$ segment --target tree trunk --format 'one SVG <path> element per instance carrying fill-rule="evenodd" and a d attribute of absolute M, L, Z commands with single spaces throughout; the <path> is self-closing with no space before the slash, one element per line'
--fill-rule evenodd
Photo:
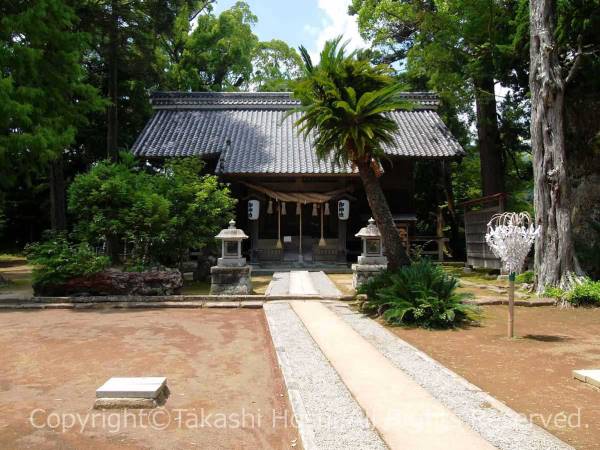
<path fill-rule="evenodd" d="M 107 66 L 108 88 L 108 96 L 110 103 L 107 107 L 107 158 L 115 160 L 117 156 L 118 140 L 118 49 L 119 45 L 118 38 L 118 22 L 119 18 L 117 9 L 118 0 L 111 1 L 111 11 L 110 20 L 111 24 L 109 34 Z"/>
<path fill-rule="evenodd" d="M 52 231 L 61 231 L 66 229 L 66 193 L 64 176 L 63 159 L 62 154 L 54 160 L 50 162 L 50 167 L 49 182 L 50 186 L 51 224 Z"/>
<path fill-rule="evenodd" d="M 120 245 L 119 239 L 115 236 L 111 235 L 106 237 L 106 254 L 109 258 L 113 266 L 120 264 L 120 258 L 119 253 L 120 249 Z"/>
<path fill-rule="evenodd" d="M 460 236 L 459 221 L 457 217 L 455 201 L 452 183 L 452 178 L 451 163 L 447 161 L 442 161 L 440 168 L 441 173 L 440 177 L 443 181 L 443 188 L 446 200 L 448 213 L 447 222 L 450 227 L 450 240 L 452 247 L 448 249 L 452 258 L 462 258 L 464 255 L 457 249 L 461 246 L 458 245 Z"/>
<path fill-rule="evenodd" d="M 500 138 L 498 126 L 493 76 L 482 76 L 474 81 L 476 106 L 478 143 L 480 156 L 480 168 L 483 196 L 504 192 L 505 187 L 504 182 L 504 168 L 500 143 Z"/>
<path fill-rule="evenodd" d="M 556 44 L 554 39 L 556 19 L 555 14 L 555 0 L 537 0 L 530 2 L 530 84 L 532 112 L 531 117 L 531 143 L 533 156 L 535 221 L 540 227 L 540 233 L 535 243 L 535 282 L 537 291 L 542 292 L 546 286 L 555 286 L 563 284 L 568 273 L 574 271 L 576 266 L 574 256 L 569 208 L 565 153 L 564 128 L 564 84 Z"/>
<path fill-rule="evenodd" d="M 394 270 L 404 265 L 411 264 L 409 258 L 403 246 L 397 229 L 393 221 L 393 218 L 386 199 L 378 179 L 370 162 L 361 162 L 357 164 L 359 172 L 371 210 L 380 232 L 385 255 L 388 259 L 388 268 Z"/>

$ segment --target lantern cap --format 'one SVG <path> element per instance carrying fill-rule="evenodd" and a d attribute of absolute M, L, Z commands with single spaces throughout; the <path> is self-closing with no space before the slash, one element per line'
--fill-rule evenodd
<path fill-rule="evenodd" d="M 374 219 L 370 218 L 366 227 L 361 228 L 359 232 L 354 236 L 361 238 L 380 238 L 381 235 L 377 226 Z"/>
<path fill-rule="evenodd" d="M 240 241 L 249 237 L 243 232 L 243 230 L 236 228 L 235 224 L 235 220 L 232 219 L 229 223 L 229 227 L 225 229 L 221 230 L 219 234 L 215 236 L 216 239 L 238 241 Z"/>

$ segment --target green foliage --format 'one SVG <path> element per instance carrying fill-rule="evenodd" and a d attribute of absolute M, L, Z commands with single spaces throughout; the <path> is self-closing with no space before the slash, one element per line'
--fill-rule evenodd
<path fill-rule="evenodd" d="M 483 87 L 497 81 L 512 88 L 512 92 L 497 98 L 499 138 L 490 142 L 501 152 L 507 191 L 516 194 L 509 197 L 510 206 L 519 209 L 531 209 L 532 173 L 529 155 L 529 139 L 527 85 L 527 54 L 520 59 L 513 46 L 513 36 L 519 24 L 516 20 L 518 0 L 511 0 L 503 2 L 482 0 L 457 0 L 424 2 L 419 0 L 352 0 L 349 12 L 357 17 L 360 32 L 365 39 L 371 41 L 380 61 L 395 62 L 400 69 L 399 76 L 415 90 L 435 90 L 443 101 L 439 112 L 449 128 L 467 150 L 467 155 L 460 164 L 453 163 L 453 187 L 456 199 L 470 199 L 481 195 L 481 180 L 478 136 L 466 136 L 473 124 L 489 128 L 496 115 L 486 115 L 473 107 L 476 96 L 484 99 L 494 93 Z"/>
<path fill-rule="evenodd" d="M 337 162 L 366 161 L 383 156 L 383 144 L 391 144 L 398 125 L 384 113 L 409 106 L 398 95 L 403 87 L 390 76 L 390 68 L 386 65 L 373 66 L 363 52 L 346 52 L 347 43 L 341 43 L 341 36 L 326 43 L 320 55 L 319 65 L 314 66 L 306 49 L 301 48 L 304 65 L 304 76 L 297 84 L 295 94 L 304 104 L 294 111 L 304 113 L 295 123 L 306 136 L 312 131 L 317 131 L 314 144 L 317 155 L 324 157 L 331 153 Z"/>
<path fill-rule="evenodd" d="M 546 297 L 560 299 L 564 297 L 566 293 L 565 292 L 565 291 L 560 288 L 556 287 L 546 287 L 545 292 L 544 290 L 543 296 Z"/>
<path fill-rule="evenodd" d="M 567 293 L 566 298 L 569 302 L 575 306 L 600 306 L 600 281 L 585 280 L 583 283 L 575 285 L 572 290 Z"/>
<path fill-rule="evenodd" d="M 235 200 L 230 197 L 228 188 L 217 181 L 216 176 L 199 176 L 203 163 L 193 158 L 170 161 L 164 168 L 153 174 L 141 170 L 135 166 L 131 155 L 122 155 L 123 161 L 119 163 L 101 162 L 93 166 L 89 172 L 77 176 L 69 188 L 68 207 L 75 220 L 75 232 L 79 239 L 98 245 L 106 241 L 126 242 L 136 264 L 146 264 L 156 262 L 166 265 L 177 263 L 189 248 L 203 248 L 231 217 Z"/>
<path fill-rule="evenodd" d="M 361 307 L 363 311 L 369 314 L 382 317 L 389 325 L 413 325 L 429 328 L 450 328 L 469 320 L 473 320 L 477 318 L 476 308 L 462 303 L 467 294 L 457 294 L 458 279 L 446 273 L 441 267 L 437 266 L 426 260 L 422 260 L 393 272 L 384 272 L 368 282 L 359 288 L 358 293 L 366 293 L 368 297 Z"/>
<path fill-rule="evenodd" d="M 525 283 L 529 284 L 533 283 L 534 279 L 534 272 L 532 271 L 526 271 L 516 276 L 516 282 L 519 283 Z"/>
<path fill-rule="evenodd" d="M 259 91 L 272 92 L 288 91 L 292 90 L 293 82 L 301 76 L 302 59 L 295 49 L 290 47 L 283 41 L 276 39 L 266 42 L 260 42 L 256 47 L 253 59 L 253 69 L 254 71 L 251 82 L 251 87 Z"/>
<path fill-rule="evenodd" d="M 371 278 L 357 288 L 357 294 L 362 294 L 366 295 L 368 299 L 376 299 L 378 294 L 380 290 L 392 284 L 392 281 L 394 272 L 386 270 Z M 378 310 L 372 308 L 372 304 L 369 303 L 364 305 L 364 310 L 368 312 L 375 312 Z"/>
<path fill-rule="evenodd" d="M 80 63 L 87 41 L 87 36 L 77 30 L 78 19 L 69 1 L 58 0 L 40 0 L 25 2 L 3 2 L 0 6 L 0 188 L 7 188 L 19 181 L 28 180 L 36 174 L 47 174 L 48 163 L 63 153 L 74 141 L 78 128 L 87 124 L 87 114 L 102 108 L 103 104 L 98 95 L 97 89 L 86 82 L 84 71 Z"/>
<path fill-rule="evenodd" d="M 180 257 L 190 248 L 199 249 L 205 247 L 228 221 L 233 218 L 233 210 L 236 200 L 231 197 L 229 188 L 218 181 L 217 177 L 208 175 L 198 176 L 204 164 L 197 159 L 190 158 L 170 161 L 163 172 L 154 176 L 156 185 L 156 192 L 164 197 L 169 204 L 169 218 L 163 239 L 159 243 L 155 250 L 158 260 L 167 265 L 179 261 Z"/>
<path fill-rule="evenodd" d="M 97 255 L 87 243 L 71 244 L 63 234 L 49 235 L 45 241 L 28 245 L 25 250 L 29 262 L 34 265 L 33 274 L 33 282 L 38 285 L 55 284 L 63 282 L 75 277 L 93 274 L 101 271 L 109 266 L 109 260 L 106 256 Z"/>
<path fill-rule="evenodd" d="M 167 74 L 167 85 L 172 88 L 183 90 L 208 91 L 223 91 L 236 90 L 251 80 L 252 72 L 252 60 L 259 40 L 252 31 L 252 26 L 256 23 L 257 19 L 246 3 L 239 1 L 232 7 L 224 11 L 218 16 L 209 11 L 197 17 L 197 25 L 193 30 L 179 31 L 179 38 L 183 44 L 183 49 L 178 59 L 173 62 Z"/>

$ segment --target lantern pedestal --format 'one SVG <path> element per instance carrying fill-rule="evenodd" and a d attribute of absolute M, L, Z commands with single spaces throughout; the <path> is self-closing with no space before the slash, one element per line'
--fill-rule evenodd
<path fill-rule="evenodd" d="M 222 256 L 218 260 L 217 265 L 210 268 L 211 278 L 211 288 L 210 293 L 214 295 L 243 295 L 250 294 L 252 290 L 251 279 L 251 267 L 246 264 L 246 258 L 242 257 L 241 250 L 241 241 L 248 238 L 243 231 L 235 227 L 235 221 L 231 220 L 229 224 L 229 228 L 222 230 L 215 238 L 222 241 Z"/>
<path fill-rule="evenodd" d="M 213 295 L 244 295 L 251 294 L 252 290 L 251 279 L 251 267 L 246 265 L 241 267 L 230 267 L 214 266 L 210 268 L 211 276 L 211 288 L 210 293 Z"/>
<path fill-rule="evenodd" d="M 360 286 L 383 271 L 387 269 L 387 263 L 385 264 L 352 264 L 352 271 L 353 275 L 352 280 L 352 285 L 354 289 L 358 288 Z"/>
<path fill-rule="evenodd" d="M 368 225 L 360 230 L 355 236 L 361 238 L 362 242 L 362 253 L 357 260 L 357 264 L 352 264 L 353 278 L 352 284 L 355 289 L 379 273 L 387 269 L 388 259 L 383 255 L 383 249 L 380 232 L 375 224 L 375 222 L 372 218 L 368 220 Z"/>

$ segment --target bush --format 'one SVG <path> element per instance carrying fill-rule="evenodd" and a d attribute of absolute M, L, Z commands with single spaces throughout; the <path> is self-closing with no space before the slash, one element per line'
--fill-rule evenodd
<path fill-rule="evenodd" d="M 562 289 L 557 287 L 547 287 L 544 292 L 543 295 L 545 297 L 560 299 L 564 297 L 566 292 Z"/>
<path fill-rule="evenodd" d="M 534 282 L 534 272 L 532 271 L 526 271 L 516 276 L 516 282 L 519 283 L 525 283 L 530 284 Z"/>
<path fill-rule="evenodd" d="M 583 283 L 575 285 L 572 290 L 567 293 L 566 298 L 569 302 L 575 306 L 600 306 L 600 281 L 585 280 Z"/>
<path fill-rule="evenodd" d="M 361 309 L 368 314 L 382 317 L 388 324 L 397 325 L 413 325 L 429 328 L 450 328 L 468 320 L 475 320 L 477 316 L 477 310 L 474 306 L 464 304 L 463 299 L 468 295 L 455 293 L 459 280 L 448 274 L 440 267 L 435 265 L 428 261 L 423 260 L 393 272 L 384 272 L 359 288 L 358 293 L 368 294 L 367 300 L 362 304 Z"/>
<path fill-rule="evenodd" d="M 118 263 L 118 246 L 125 242 L 134 265 L 148 266 L 157 263 L 167 266 L 177 265 L 189 248 L 200 249 L 213 240 L 213 236 L 232 218 L 235 201 L 230 195 L 229 188 L 221 183 L 212 175 L 199 176 L 203 166 L 201 161 L 191 158 L 169 161 L 164 168 L 151 174 L 136 167 L 130 155 L 123 155 L 121 163 L 99 162 L 88 172 L 77 176 L 68 190 L 68 207 L 75 220 L 75 232 L 79 239 L 95 245 L 107 244 L 108 252 L 113 259 L 113 263 Z"/>
<path fill-rule="evenodd" d="M 33 285 L 48 285 L 61 283 L 75 277 L 97 273 L 108 267 L 109 261 L 108 257 L 96 255 L 92 248 L 87 243 L 73 244 L 69 243 L 66 237 L 60 234 L 50 236 L 44 241 L 26 246 L 25 250 L 29 262 L 34 265 L 33 280 Z"/>

